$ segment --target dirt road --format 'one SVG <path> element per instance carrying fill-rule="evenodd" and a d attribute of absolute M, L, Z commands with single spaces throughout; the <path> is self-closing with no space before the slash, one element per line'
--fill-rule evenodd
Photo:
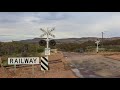
<path fill-rule="evenodd" d="M 98 54 L 94 55 L 90 55 L 77 53 L 72 53 L 64 52 L 64 56 L 66 56 L 69 63 L 72 69 L 72 71 L 77 75 L 75 76 L 86 78 L 115 78 L 120 77 L 120 60 L 116 60 L 111 58 L 104 57 L 103 55 Z M 116 55 L 119 56 L 120 58 L 120 55 Z"/>

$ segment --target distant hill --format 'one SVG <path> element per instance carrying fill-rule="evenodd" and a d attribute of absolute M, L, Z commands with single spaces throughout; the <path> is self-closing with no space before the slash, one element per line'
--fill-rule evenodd
<path fill-rule="evenodd" d="M 53 39 L 57 42 L 55 43 L 82 43 L 88 41 L 94 41 L 98 39 L 97 37 L 83 37 L 81 38 L 71 38 L 57 39 Z M 31 43 L 37 43 L 41 40 L 46 39 L 44 38 L 35 38 L 33 39 L 22 40 L 18 42 Z M 114 37 L 110 38 L 104 38 L 104 40 L 115 40 L 120 39 L 120 37 Z M 102 38 L 99 38 L 100 41 Z"/>

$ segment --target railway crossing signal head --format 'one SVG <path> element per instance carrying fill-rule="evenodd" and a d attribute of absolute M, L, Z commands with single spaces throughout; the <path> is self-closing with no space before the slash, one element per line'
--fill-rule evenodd
<path fill-rule="evenodd" d="M 40 40 L 39 43 L 40 46 L 46 46 L 46 41 L 44 40 Z M 53 40 L 50 40 L 49 43 L 50 46 L 55 46 L 56 44 L 57 43 Z"/>
<path fill-rule="evenodd" d="M 56 44 L 57 43 L 53 40 L 50 40 L 49 44 L 52 46 L 55 46 Z"/>
<path fill-rule="evenodd" d="M 39 43 L 40 46 L 46 46 L 46 41 L 44 40 L 40 40 Z"/>

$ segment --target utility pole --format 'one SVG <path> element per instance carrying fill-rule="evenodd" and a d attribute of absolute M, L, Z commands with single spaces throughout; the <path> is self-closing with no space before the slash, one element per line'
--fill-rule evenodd
<path fill-rule="evenodd" d="M 103 35 L 104 33 L 102 31 L 102 49 L 103 47 Z"/>

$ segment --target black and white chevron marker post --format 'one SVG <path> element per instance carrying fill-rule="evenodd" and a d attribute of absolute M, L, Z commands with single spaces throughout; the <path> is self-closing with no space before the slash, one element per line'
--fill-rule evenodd
<path fill-rule="evenodd" d="M 48 59 L 47 57 L 41 57 L 41 71 L 48 71 L 49 70 Z"/>

